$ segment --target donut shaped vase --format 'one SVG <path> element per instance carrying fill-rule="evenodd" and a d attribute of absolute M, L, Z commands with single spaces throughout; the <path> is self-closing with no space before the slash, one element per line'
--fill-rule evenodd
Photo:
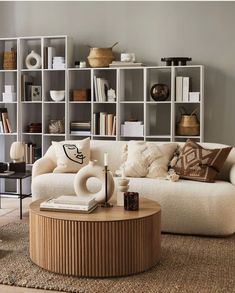
<path fill-rule="evenodd" d="M 30 54 L 28 55 L 27 56 L 25 62 L 25 66 L 26 64 L 27 69 L 37 69 L 41 68 L 41 56 L 32 50 Z"/>
<path fill-rule="evenodd" d="M 105 178 L 104 167 L 97 165 L 97 161 L 90 161 L 88 165 L 79 170 L 75 177 L 74 182 L 74 186 L 75 192 L 77 196 L 94 196 L 97 202 L 102 204 L 105 200 Z M 97 179 L 101 182 L 101 189 L 97 192 L 92 192 L 88 190 L 87 185 L 87 180 L 92 177 L 94 177 Z M 107 184 L 108 196 L 108 200 L 111 198 L 114 191 L 114 181 L 111 173 L 109 171 L 107 174 Z"/>

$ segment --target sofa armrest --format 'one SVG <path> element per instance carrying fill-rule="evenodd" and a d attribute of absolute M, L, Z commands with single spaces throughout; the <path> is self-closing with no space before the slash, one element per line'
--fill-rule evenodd
<path fill-rule="evenodd" d="M 39 175 L 46 173 L 51 173 L 54 169 L 56 166 L 56 164 L 48 156 L 44 156 L 36 161 L 33 165 L 32 172 L 32 178 L 33 178 Z"/>
<path fill-rule="evenodd" d="M 234 186 L 235 184 L 235 164 L 233 164 L 230 170 L 229 177 L 230 181 Z"/>

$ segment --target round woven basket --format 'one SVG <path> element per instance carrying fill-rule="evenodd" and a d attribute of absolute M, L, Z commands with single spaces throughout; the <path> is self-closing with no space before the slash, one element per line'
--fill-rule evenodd
<path fill-rule="evenodd" d="M 113 53 L 112 48 L 118 43 L 115 43 L 112 47 L 108 48 L 90 48 L 90 52 L 88 58 L 89 65 L 92 67 L 108 67 L 111 62 L 115 59 Z"/>

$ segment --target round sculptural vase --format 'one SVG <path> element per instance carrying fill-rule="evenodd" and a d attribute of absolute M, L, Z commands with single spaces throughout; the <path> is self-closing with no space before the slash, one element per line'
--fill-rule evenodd
<path fill-rule="evenodd" d="M 22 142 L 18 141 L 14 142 L 13 142 L 10 149 L 10 158 L 15 162 L 20 162 L 24 156 L 24 146 Z"/>
<path fill-rule="evenodd" d="M 97 202 L 102 204 L 105 200 L 105 176 L 104 167 L 99 165 L 98 165 L 96 161 L 90 161 L 88 165 L 79 170 L 75 177 L 74 182 L 74 189 L 77 196 L 94 196 Z M 97 192 L 92 192 L 88 189 L 87 184 L 87 180 L 93 177 L 97 179 L 101 182 L 101 189 Z M 112 197 L 114 190 L 114 181 L 111 173 L 109 171 L 107 174 L 107 180 L 108 200 Z"/>
<path fill-rule="evenodd" d="M 153 100 L 158 101 L 164 101 L 168 99 L 170 93 L 169 88 L 166 84 L 155 84 L 151 87 L 150 94 Z"/>
<path fill-rule="evenodd" d="M 25 64 L 28 70 L 29 69 L 40 69 L 41 67 L 41 56 L 32 50 L 30 54 L 28 55 L 27 56 L 25 60 Z"/>

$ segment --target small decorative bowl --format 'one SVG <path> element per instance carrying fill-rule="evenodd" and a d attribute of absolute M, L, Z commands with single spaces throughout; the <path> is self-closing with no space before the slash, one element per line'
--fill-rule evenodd
<path fill-rule="evenodd" d="M 63 101 L 65 97 L 65 90 L 50 90 L 50 96 L 52 100 L 56 102 Z"/>

